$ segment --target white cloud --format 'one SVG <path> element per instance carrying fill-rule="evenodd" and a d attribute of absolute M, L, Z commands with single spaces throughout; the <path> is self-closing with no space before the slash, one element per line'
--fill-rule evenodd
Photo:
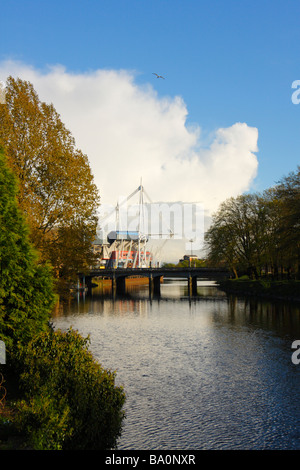
<path fill-rule="evenodd" d="M 209 147 L 202 145 L 200 125 L 189 127 L 186 123 L 188 112 L 186 105 L 181 97 L 159 97 L 151 84 L 141 86 L 136 84 L 134 73 L 126 70 L 99 70 L 83 73 L 70 73 L 62 66 L 52 66 L 43 71 L 37 70 L 30 66 L 13 61 L 0 62 L 0 80 L 6 80 L 8 75 L 28 80 L 32 83 L 41 100 L 53 103 L 61 118 L 76 140 L 77 147 L 87 154 L 103 203 L 115 204 L 119 196 L 127 196 L 138 186 L 141 176 L 146 190 L 154 201 L 195 201 L 202 202 L 208 214 L 217 209 L 219 204 L 226 198 L 237 195 L 249 189 L 257 171 L 258 162 L 255 154 L 257 150 L 258 130 L 243 123 L 235 123 L 229 127 L 216 130 Z"/>

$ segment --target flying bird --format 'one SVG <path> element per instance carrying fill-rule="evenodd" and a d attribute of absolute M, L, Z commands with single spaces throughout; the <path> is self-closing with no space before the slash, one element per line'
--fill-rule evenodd
<path fill-rule="evenodd" d="M 157 78 L 160 78 L 165 79 L 163 76 L 159 75 L 156 73 L 151 73 L 155 75 L 156 75 Z"/>

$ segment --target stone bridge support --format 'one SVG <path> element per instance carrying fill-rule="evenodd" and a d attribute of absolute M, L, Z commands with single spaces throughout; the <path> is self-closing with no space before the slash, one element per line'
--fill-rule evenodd
<path fill-rule="evenodd" d="M 149 296 L 152 297 L 153 295 L 158 296 L 160 296 L 161 280 L 161 276 L 153 276 L 151 273 L 149 276 Z"/>
<path fill-rule="evenodd" d="M 112 290 L 113 294 L 115 294 L 124 295 L 126 292 L 126 276 L 114 276 L 116 275 L 112 276 Z"/>
<path fill-rule="evenodd" d="M 191 296 L 196 296 L 197 294 L 197 276 L 188 275 L 188 295 Z"/>

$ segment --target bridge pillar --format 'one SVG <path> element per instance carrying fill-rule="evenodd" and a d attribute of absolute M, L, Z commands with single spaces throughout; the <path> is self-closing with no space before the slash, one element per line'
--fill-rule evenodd
<path fill-rule="evenodd" d="M 115 296 L 116 294 L 117 283 L 115 274 L 114 274 L 111 279 L 112 295 Z"/>
<path fill-rule="evenodd" d="M 126 292 L 126 278 L 124 277 L 118 277 L 116 280 L 116 290 L 118 294 L 125 294 Z"/>
<path fill-rule="evenodd" d="M 197 276 L 193 276 L 189 275 L 188 278 L 188 295 L 191 296 L 196 296 L 197 294 Z"/>
<path fill-rule="evenodd" d="M 89 295 L 92 291 L 92 286 L 93 284 L 92 279 L 93 281 L 92 277 L 88 276 L 86 278 L 86 287 Z"/>
<path fill-rule="evenodd" d="M 157 296 L 160 296 L 160 292 L 161 276 L 155 276 L 153 277 L 151 273 L 149 276 L 149 296 L 151 297 L 153 294 Z"/>
<path fill-rule="evenodd" d="M 117 294 L 125 294 L 126 292 L 126 280 L 125 276 L 116 277 L 115 274 L 112 277 L 112 293 L 114 297 Z"/>

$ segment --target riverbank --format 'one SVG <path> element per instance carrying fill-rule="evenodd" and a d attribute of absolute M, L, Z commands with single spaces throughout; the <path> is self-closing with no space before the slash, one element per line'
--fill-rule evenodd
<path fill-rule="evenodd" d="M 276 281 L 264 279 L 253 280 L 241 278 L 239 279 L 232 279 L 220 281 L 219 288 L 229 294 L 251 296 L 292 301 L 300 302 L 300 281 L 292 280 L 284 280 Z"/>

